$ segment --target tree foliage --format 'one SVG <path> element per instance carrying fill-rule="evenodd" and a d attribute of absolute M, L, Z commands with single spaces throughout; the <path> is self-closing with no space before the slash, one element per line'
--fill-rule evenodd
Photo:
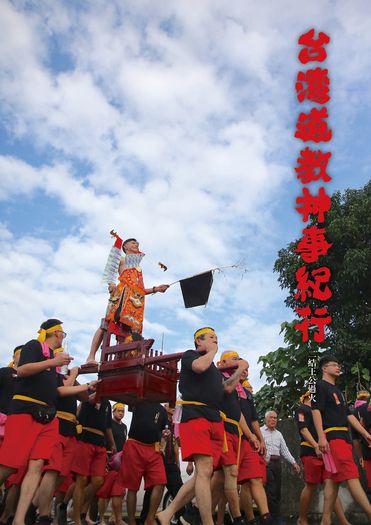
<path fill-rule="evenodd" d="M 332 297 L 325 302 L 308 299 L 304 304 L 311 306 L 312 312 L 315 308 L 327 306 L 333 322 L 328 326 L 324 347 L 336 354 L 343 365 L 342 385 L 350 398 L 354 397 L 357 382 L 361 381 L 365 385 L 369 384 L 370 378 L 369 374 L 371 349 L 371 266 L 371 180 L 364 188 L 357 190 L 353 189 L 334 193 L 331 199 L 331 208 L 322 227 L 326 227 L 326 240 L 333 245 L 327 255 L 320 257 L 318 262 L 306 265 L 309 271 L 326 265 L 331 271 L 330 287 L 333 293 Z M 259 358 L 263 365 L 262 373 L 266 375 L 268 382 L 256 396 L 259 409 L 265 409 L 269 397 L 272 406 L 272 396 L 282 415 L 288 411 L 303 388 L 305 378 L 304 361 L 308 359 L 308 344 L 301 344 L 301 335 L 293 329 L 294 323 L 283 323 L 286 346 Z M 304 263 L 295 251 L 298 241 L 294 241 L 279 251 L 273 270 L 279 274 L 278 278 L 281 288 L 289 290 L 284 304 L 292 308 L 304 306 L 299 299 L 295 300 L 296 286 L 296 271 Z M 314 217 L 307 226 L 317 224 Z M 309 351 L 319 351 L 313 347 Z"/>

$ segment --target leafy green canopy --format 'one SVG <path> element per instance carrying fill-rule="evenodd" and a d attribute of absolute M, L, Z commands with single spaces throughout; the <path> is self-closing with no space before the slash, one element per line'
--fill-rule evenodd
<path fill-rule="evenodd" d="M 305 385 L 308 375 L 307 361 L 310 355 L 315 355 L 321 349 L 332 350 L 343 364 L 343 373 L 340 386 L 344 389 L 349 399 L 354 399 L 358 382 L 368 387 L 370 381 L 371 341 L 371 180 L 360 190 L 348 189 L 343 193 L 335 192 L 331 199 L 331 209 L 326 215 L 325 223 L 319 226 L 326 228 L 326 240 L 333 245 L 327 255 L 321 257 L 316 263 L 306 264 L 308 271 L 325 266 L 331 270 L 330 287 L 333 293 L 332 297 L 324 302 L 310 298 L 303 303 L 294 297 L 297 290 L 296 271 L 304 263 L 295 251 L 298 241 L 291 243 L 285 248 L 280 250 L 274 266 L 281 288 L 289 290 L 284 304 L 292 308 L 310 305 L 312 310 L 318 307 L 327 307 L 332 319 L 326 330 L 326 340 L 319 346 L 311 340 L 307 343 L 301 343 L 301 333 L 294 329 L 295 322 L 282 324 L 286 346 L 261 357 L 258 361 L 263 364 L 262 374 L 266 375 L 267 383 L 256 395 L 257 406 L 262 412 L 274 406 L 281 416 L 290 413 Z M 314 217 L 308 226 L 316 224 Z"/>

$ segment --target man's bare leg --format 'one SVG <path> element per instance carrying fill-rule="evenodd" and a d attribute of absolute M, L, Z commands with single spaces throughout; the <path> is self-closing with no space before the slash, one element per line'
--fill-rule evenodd
<path fill-rule="evenodd" d="M 22 483 L 21 488 L 19 500 L 13 522 L 13 525 L 24 525 L 25 518 L 28 508 L 37 489 L 40 479 L 44 463 L 44 459 L 39 459 L 35 460 L 30 460 L 28 465 L 28 469 Z"/>
<path fill-rule="evenodd" d="M 321 523 L 321 525 L 331 525 L 331 515 L 334 509 L 336 499 L 338 495 L 339 484 L 335 483 L 330 479 L 324 480 L 324 500 L 323 513 Z"/>
<path fill-rule="evenodd" d="M 93 337 L 89 354 L 86 361 L 87 362 L 95 361 L 95 356 L 99 348 L 102 343 L 104 335 L 104 331 L 100 326 L 96 331 Z"/>
<path fill-rule="evenodd" d="M 84 490 L 87 484 L 87 476 L 79 475 L 81 474 L 76 474 L 76 478 L 75 485 L 73 493 L 73 520 L 75 523 L 75 525 L 81 525 L 81 516 L 84 500 Z"/>
<path fill-rule="evenodd" d="M 217 525 L 224 525 L 224 520 L 226 507 L 227 501 L 225 494 L 224 493 L 218 502 L 217 507 Z"/>
<path fill-rule="evenodd" d="M 230 511 L 233 519 L 241 517 L 239 498 L 237 486 L 237 478 L 238 472 L 237 465 L 228 465 L 223 467 L 224 475 L 225 479 L 224 484 L 224 492 L 227 499 Z"/>
<path fill-rule="evenodd" d="M 173 515 L 179 510 L 192 500 L 195 494 L 195 476 L 194 476 L 181 486 L 176 496 L 172 501 L 169 506 L 165 509 L 157 514 L 157 518 L 162 525 L 169 525 L 170 522 Z"/>
<path fill-rule="evenodd" d="M 6 495 L 5 506 L 3 512 L 0 517 L 0 521 L 5 524 L 11 516 L 14 516 L 19 498 L 20 488 L 18 485 L 12 485 L 8 491 Z"/>
<path fill-rule="evenodd" d="M 152 490 L 149 507 L 148 513 L 144 523 L 144 525 L 156 525 L 155 516 L 161 501 L 163 495 L 164 489 L 164 485 L 155 485 Z"/>
<path fill-rule="evenodd" d="M 254 519 L 254 515 L 252 501 L 252 497 L 250 488 L 250 484 L 249 482 L 242 485 L 241 486 L 240 503 L 241 507 L 245 513 L 246 517 L 247 520 L 250 521 Z"/>
<path fill-rule="evenodd" d="M 362 509 L 366 513 L 371 523 L 371 506 L 366 495 L 358 478 L 347 480 L 347 485 L 350 492 L 354 500 Z"/>
<path fill-rule="evenodd" d="M 250 489 L 251 495 L 257 506 L 260 514 L 262 516 L 269 513 L 268 503 L 266 493 L 264 487 L 262 478 L 251 478 L 248 483 Z"/>
<path fill-rule="evenodd" d="M 317 485 L 312 483 L 306 483 L 301 493 L 300 498 L 299 510 L 299 514 L 297 522 L 297 525 L 308 525 L 307 517 L 310 504 Z"/>
<path fill-rule="evenodd" d="M 136 522 L 135 517 L 136 511 L 137 495 L 136 491 L 132 491 L 128 490 L 127 495 L 127 505 L 128 521 L 128 525 L 136 525 Z"/>
<path fill-rule="evenodd" d="M 347 519 L 345 515 L 344 510 L 342 506 L 341 501 L 339 497 L 337 497 L 334 507 L 334 511 L 338 519 L 340 525 L 351 525 L 351 524 Z"/>
<path fill-rule="evenodd" d="M 115 496 L 111 498 L 112 509 L 112 513 L 115 523 L 115 525 L 128 525 L 123 520 L 122 516 L 122 512 L 123 496 Z M 101 523 L 104 523 L 104 519 L 103 522 Z"/>
<path fill-rule="evenodd" d="M 0 465 L 0 486 L 4 483 L 9 476 L 14 473 L 18 470 L 11 467 L 9 467 L 2 465 Z"/>
<path fill-rule="evenodd" d="M 211 478 L 213 473 L 213 460 L 212 456 L 200 455 L 194 455 L 195 473 L 195 493 L 197 504 L 203 525 L 214 525 L 212 514 L 211 482 Z"/>
<path fill-rule="evenodd" d="M 39 487 L 38 492 L 37 505 L 34 503 L 38 508 L 40 516 L 50 516 L 51 505 L 58 477 L 58 471 L 48 470 L 44 475 Z"/>

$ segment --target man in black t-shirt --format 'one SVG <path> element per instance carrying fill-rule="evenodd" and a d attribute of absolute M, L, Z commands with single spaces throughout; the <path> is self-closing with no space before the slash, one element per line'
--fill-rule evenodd
<path fill-rule="evenodd" d="M 12 399 L 16 382 L 17 375 L 16 371 L 20 356 L 23 345 L 20 345 L 15 348 L 13 352 L 13 358 L 10 364 L 6 367 L 0 368 L 0 413 L 7 415 L 9 412 Z"/>
<path fill-rule="evenodd" d="M 340 366 L 336 356 L 327 353 L 319 360 L 319 367 L 322 372 L 322 379 L 316 383 L 315 398 L 312 402 L 313 418 L 318 437 L 319 450 L 325 455 L 324 461 L 333 460 L 336 472 L 326 472 L 326 477 L 324 491 L 324 507 L 321 525 L 329 525 L 331 521 L 331 516 L 337 496 L 340 482 L 346 481 L 353 498 L 366 513 L 371 521 L 371 507 L 360 483 L 358 477 L 358 470 L 353 458 L 351 440 L 350 441 L 348 422 L 371 444 L 371 435 L 364 429 L 355 416 L 351 414 L 341 391 L 336 385 L 336 381 L 340 374 Z"/>
<path fill-rule="evenodd" d="M 161 404 L 145 401 L 140 403 L 133 408 L 133 415 L 127 441 L 124 446 L 118 482 L 121 487 L 121 495 L 127 487 L 127 501 L 128 521 L 129 525 L 135 525 L 136 497 L 142 478 L 144 478 L 144 490 L 152 488 L 152 492 L 148 512 L 145 523 L 153 523 L 163 492 L 167 479 L 162 455 L 160 449 L 162 434 L 168 423 L 167 413 Z M 116 496 L 112 498 L 112 507 L 115 517 L 116 525 L 122 525 L 122 497 Z"/>
<path fill-rule="evenodd" d="M 127 438 L 127 426 L 122 420 L 125 414 L 125 404 L 117 402 L 113 405 L 112 410 L 112 432 L 116 447 L 117 451 L 122 451 L 122 450 Z"/>
<path fill-rule="evenodd" d="M 113 454 L 116 450 L 111 428 L 112 422 L 112 415 L 110 402 L 105 398 L 99 403 L 95 403 L 95 394 L 91 394 L 89 401 L 84 402 L 80 405 L 78 413 L 79 429 L 78 439 L 75 456 L 72 469 L 76 476 L 76 481 L 73 496 L 73 501 L 74 521 L 76 525 L 80 525 L 85 519 L 89 505 L 96 493 L 103 483 L 106 467 L 106 440 Z M 84 489 L 90 481 L 91 490 L 89 492 L 89 498 L 84 500 Z"/>
<path fill-rule="evenodd" d="M 55 368 L 69 363 L 71 359 L 68 354 L 62 353 L 54 357 L 53 350 L 60 347 L 65 336 L 60 321 L 56 319 L 51 319 L 41 324 L 38 341 L 32 340 L 25 344 L 22 350 L 18 364 L 16 385 L 6 424 L 4 441 L 0 451 L 0 486 L 10 474 L 27 466 L 27 472 L 23 481 L 19 501 L 13 523 L 17 525 L 23 525 L 26 513 L 39 482 L 44 463 L 50 458 L 54 443 L 58 436 L 58 421 L 53 419 L 55 412 L 55 403 L 58 395 L 57 386 L 57 378 Z"/>
<path fill-rule="evenodd" d="M 307 518 L 308 509 L 313 495 L 316 489 L 317 485 L 322 484 L 326 477 L 326 473 L 321 453 L 319 449 L 317 432 L 314 425 L 311 406 L 311 393 L 308 391 L 300 397 L 300 404 L 295 411 L 295 418 L 301 442 L 300 445 L 300 457 L 303 464 L 305 486 L 301 492 L 299 510 L 298 525 L 308 525 Z M 345 515 L 340 499 L 338 497 L 334 505 L 334 509 L 340 525 L 350 525 Z"/>
<path fill-rule="evenodd" d="M 189 350 L 184 353 L 181 362 L 179 388 L 182 398 L 178 403 L 182 407 L 181 420 L 179 427 L 181 448 L 183 461 L 195 461 L 195 475 L 181 487 L 176 497 L 166 509 L 156 516 L 162 525 L 167 525 L 170 521 L 173 514 L 191 500 L 195 494 L 203 525 L 213 525 L 212 512 L 211 481 L 213 470 L 218 466 L 223 449 L 224 439 L 224 427 L 220 413 L 224 392 L 232 393 L 240 379 L 241 375 L 247 364 L 243 359 L 238 364 L 236 371 L 224 382 L 221 374 L 216 367 L 213 360 L 218 350 L 218 340 L 214 328 L 205 327 L 196 331 L 194 335 L 195 350 Z"/>
<path fill-rule="evenodd" d="M 360 440 L 360 447 L 358 447 L 359 455 L 361 464 L 364 468 L 366 473 L 368 493 L 369 501 L 371 494 L 371 448 L 368 444 L 357 432 L 355 439 Z M 371 403 L 368 399 L 363 405 L 356 408 L 355 413 L 361 424 L 370 434 L 371 432 Z"/>

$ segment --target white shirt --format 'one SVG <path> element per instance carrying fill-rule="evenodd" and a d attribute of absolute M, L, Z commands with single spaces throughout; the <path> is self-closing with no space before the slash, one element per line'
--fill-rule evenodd
<path fill-rule="evenodd" d="M 266 425 L 261 426 L 261 430 L 267 449 L 266 459 L 269 461 L 270 456 L 281 456 L 290 463 L 295 465 L 296 461 L 290 452 L 287 446 L 283 437 L 282 433 L 276 429 L 272 430 L 268 429 Z"/>

